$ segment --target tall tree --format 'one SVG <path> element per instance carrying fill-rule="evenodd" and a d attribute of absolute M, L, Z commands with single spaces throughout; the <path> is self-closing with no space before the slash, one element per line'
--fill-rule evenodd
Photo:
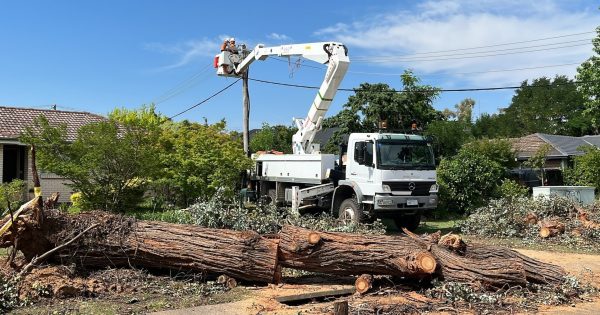
<path fill-rule="evenodd" d="M 339 135 L 355 132 L 372 132 L 378 130 L 378 123 L 383 119 L 387 120 L 389 130 L 410 130 L 413 119 L 423 126 L 441 117 L 441 114 L 432 107 L 432 102 L 439 94 L 439 89 L 426 85 L 419 85 L 419 79 L 407 70 L 401 77 L 403 87 L 402 91 L 398 91 L 383 83 L 374 84 L 362 83 L 348 99 L 347 103 L 343 105 L 343 109 L 336 115 L 325 120 L 324 127 L 341 127 L 337 137 L 339 142 Z"/>
<path fill-rule="evenodd" d="M 597 36 L 592 41 L 593 45 L 594 55 L 580 65 L 577 70 L 576 80 L 581 81 L 578 86 L 578 88 L 585 98 L 585 114 L 591 121 L 593 127 L 592 131 L 596 134 L 600 134 L 600 26 L 596 28 Z"/>
<path fill-rule="evenodd" d="M 472 112 L 475 105 L 475 100 L 474 100 L 470 98 L 466 98 L 459 103 L 455 105 L 456 111 L 456 116 L 458 121 L 463 123 L 470 124 L 472 123 Z"/>
<path fill-rule="evenodd" d="M 262 128 L 251 135 L 250 142 L 250 151 L 252 152 L 273 150 L 288 153 L 292 153 L 292 137 L 297 129 L 292 127 L 281 125 L 276 125 L 272 126 L 267 123 L 263 123 Z"/>
<path fill-rule="evenodd" d="M 499 136 L 516 137 L 538 132 L 545 133 L 578 136 L 589 133 L 589 119 L 584 118 L 583 113 L 585 108 L 583 95 L 577 89 L 573 81 L 565 76 L 557 76 L 553 79 L 543 77 L 535 79 L 530 82 L 524 81 L 513 97 L 510 105 L 503 114 L 499 114 L 495 122 Z"/>

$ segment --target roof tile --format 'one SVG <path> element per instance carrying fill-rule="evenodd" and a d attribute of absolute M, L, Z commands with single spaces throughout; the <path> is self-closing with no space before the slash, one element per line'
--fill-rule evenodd
<path fill-rule="evenodd" d="M 11 107 L 0 106 L 0 139 L 17 139 L 20 135 L 27 127 L 32 126 L 34 120 L 41 115 L 45 116 L 53 127 L 64 123 L 67 127 L 67 141 L 75 141 L 78 129 L 83 126 L 90 123 L 106 120 L 106 118 L 102 116 L 86 112 L 66 111 Z"/>

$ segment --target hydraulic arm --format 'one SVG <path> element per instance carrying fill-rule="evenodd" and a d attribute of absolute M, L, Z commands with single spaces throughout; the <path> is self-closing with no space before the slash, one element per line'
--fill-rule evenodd
<path fill-rule="evenodd" d="M 266 60 L 270 56 L 299 56 L 328 66 L 324 79 L 306 117 L 302 119 L 294 119 L 299 131 L 293 137 L 293 154 L 303 154 L 318 153 L 312 144 L 315 134 L 320 129 L 325 115 L 349 66 L 349 60 L 346 47 L 342 43 L 330 42 L 285 45 L 274 47 L 265 47 L 261 43 L 243 59 L 242 57 L 243 49 L 239 49 L 237 45 L 235 49 L 225 49 L 215 57 L 215 65 L 218 75 L 240 77 L 255 60 Z"/>

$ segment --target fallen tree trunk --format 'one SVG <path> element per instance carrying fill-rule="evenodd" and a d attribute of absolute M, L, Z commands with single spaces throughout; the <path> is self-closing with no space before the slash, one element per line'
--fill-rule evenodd
<path fill-rule="evenodd" d="M 377 235 L 360 235 L 345 233 L 323 232 L 317 232 L 295 226 L 285 225 L 279 235 L 279 260 L 282 266 L 316 272 L 343 275 L 377 274 L 410 277 L 421 277 L 434 274 L 437 264 L 434 256 L 424 248 L 407 237 L 397 237 Z"/>
<path fill-rule="evenodd" d="M 73 263 L 86 268 L 133 266 L 146 268 L 175 269 L 216 274 L 225 274 L 234 278 L 267 283 L 273 282 L 277 276 L 277 241 L 263 238 L 255 232 L 211 229 L 190 225 L 175 224 L 160 222 L 138 221 L 132 218 L 100 212 L 83 213 L 76 216 L 69 216 L 55 210 L 47 211 L 43 226 L 36 227 L 25 219 L 18 223 L 18 235 L 4 234 L 2 243 L 7 245 L 7 238 L 18 236 L 17 249 L 21 251 L 28 260 L 64 243 L 75 235 L 94 224 L 98 225 L 84 237 L 57 251 L 52 259 L 64 263 Z"/>
<path fill-rule="evenodd" d="M 519 253 L 513 250 L 508 248 L 478 244 L 469 244 L 467 247 L 465 257 L 477 260 L 481 259 L 482 260 L 494 259 L 498 260 L 507 259 L 511 260 L 516 259 L 522 262 L 527 282 L 542 284 L 562 284 L 566 276 L 566 272 L 562 267 L 555 265 L 542 262 Z"/>
<path fill-rule="evenodd" d="M 347 275 L 388 275 L 419 279 L 437 277 L 444 280 L 471 283 L 488 288 L 498 288 L 514 285 L 524 285 L 528 282 L 551 284 L 561 284 L 565 274 L 562 268 L 532 259 L 508 249 L 488 246 L 467 246 L 460 237 L 450 234 L 441 237 L 440 233 L 421 237 L 406 231 L 406 235 L 387 236 L 383 235 L 362 235 L 334 232 L 320 232 L 288 225 L 284 226 L 276 239 L 269 239 L 251 231 L 242 232 L 160 222 L 138 221 L 132 218 L 101 212 L 84 213 L 76 216 L 70 216 L 55 210 L 48 210 L 42 225 L 35 224 L 35 211 L 27 211 L 32 215 L 22 216 L 9 231 L 0 237 L 0 247 L 14 245 L 30 260 L 56 247 L 52 260 L 59 262 L 71 263 L 90 268 L 129 266 L 224 274 L 235 279 L 263 282 L 277 282 L 281 277 L 281 266 L 328 274 Z M 95 226 L 79 239 L 73 238 L 91 226 Z M 68 240 L 73 240 L 71 244 L 64 244 Z"/>

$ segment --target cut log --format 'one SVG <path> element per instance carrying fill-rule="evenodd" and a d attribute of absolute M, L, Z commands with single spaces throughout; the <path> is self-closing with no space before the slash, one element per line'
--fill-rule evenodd
<path fill-rule="evenodd" d="M 364 274 L 356 278 L 355 284 L 356 292 L 363 294 L 367 292 L 372 288 L 373 282 L 374 279 L 372 275 Z"/>
<path fill-rule="evenodd" d="M 589 219 L 589 215 L 586 211 L 582 210 L 578 210 L 578 219 L 583 227 L 589 229 L 600 229 L 600 223 L 596 222 L 593 221 Z"/>
<path fill-rule="evenodd" d="M 533 225 L 538 223 L 538 218 L 536 214 L 532 213 L 528 213 L 524 219 L 525 224 L 529 225 Z"/>
<path fill-rule="evenodd" d="M 55 210 L 49 210 L 43 226 L 37 228 L 30 222 L 19 221 L 19 240 L 17 247 L 28 260 L 61 244 L 92 224 L 99 224 L 96 228 L 87 233 L 85 237 L 56 252 L 53 259 L 63 263 L 72 263 L 89 268 L 122 267 L 135 266 L 146 268 L 173 269 L 217 274 L 222 273 L 234 278 L 252 281 L 270 283 L 277 277 L 277 242 L 263 238 L 255 232 L 212 229 L 189 225 L 174 224 L 161 222 L 137 221 L 135 219 L 102 212 L 83 213 L 76 216 L 69 216 Z M 8 233 L 3 236 L 4 244 L 12 236 Z"/>
<path fill-rule="evenodd" d="M 466 244 L 459 235 L 451 233 L 448 233 L 447 235 L 441 236 L 438 242 L 438 244 L 460 254 L 464 254 L 467 245 Z"/>
<path fill-rule="evenodd" d="M 279 260 L 282 266 L 316 272 L 343 275 L 377 274 L 382 275 L 391 275 L 407 277 L 421 277 L 433 274 L 437 265 L 435 257 L 422 246 L 404 236 L 359 235 L 346 233 L 326 232 L 319 232 L 319 242 L 312 244 L 309 237 L 313 231 L 298 227 L 285 225 L 280 232 L 279 255 Z"/>
<path fill-rule="evenodd" d="M 557 220 L 545 220 L 539 222 L 540 228 L 539 235 L 543 238 L 547 238 L 555 236 L 564 233 L 565 229 L 565 225 L 561 222 Z"/>
<path fill-rule="evenodd" d="M 465 257 L 475 260 L 481 260 L 485 261 L 492 260 L 518 260 L 524 268 L 525 276 L 527 281 L 533 283 L 559 285 L 563 283 L 566 275 L 566 271 L 562 267 L 552 264 L 542 262 L 519 253 L 508 248 L 478 244 L 468 244 Z"/>

